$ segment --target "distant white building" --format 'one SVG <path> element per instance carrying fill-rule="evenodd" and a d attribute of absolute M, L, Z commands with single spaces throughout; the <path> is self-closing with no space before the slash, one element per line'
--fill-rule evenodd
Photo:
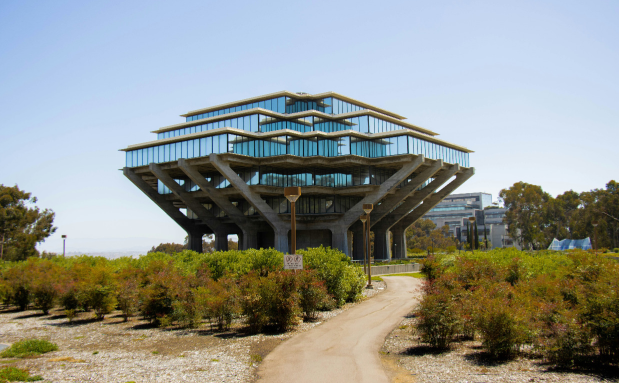
<path fill-rule="evenodd" d="M 467 224 L 469 217 L 475 217 L 477 222 L 479 241 L 481 244 L 484 239 L 484 229 L 492 248 L 515 247 L 520 248 L 507 233 L 507 226 L 503 221 L 507 209 L 498 207 L 498 204 L 492 202 L 492 195 L 487 193 L 473 193 L 453 194 L 447 197 L 426 214 L 422 218 L 429 219 L 439 227 L 449 225 L 449 234 L 456 237 L 460 242 L 466 242 L 468 238 L 467 228 Z"/>

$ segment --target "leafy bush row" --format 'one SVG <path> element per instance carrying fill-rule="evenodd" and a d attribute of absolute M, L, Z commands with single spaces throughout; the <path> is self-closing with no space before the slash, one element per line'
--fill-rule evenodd
<path fill-rule="evenodd" d="M 297 273 L 283 270 L 283 254 L 271 249 L 219 252 L 204 254 L 186 250 L 176 254 L 150 253 L 137 259 L 125 258 L 114 260 L 86 256 L 78 257 L 45 259 L 31 258 L 22 262 L 1 264 L 0 297 L 5 304 L 15 306 L 22 310 L 32 305 L 46 314 L 56 305 L 62 306 L 70 322 L 78 311 L 93 311 L 96 318 L 101 319 L 115 308 L 120 309 L 125 320 L 138 313 L 153 323 L 163 326 L 173 325 L 194 327 L 206 320 L 221 330 L 230 326 L 233 318 L 242 316 L 252 330 L 259 331 L 268 324 L 284 332 L 293 325 L 297 316 L 302 314 L 306 320 L 314 318 L 318 310 L 328 309 L 359 298 L 364 286 L 363 272 L 342 253 L 334 249 L 321 247 L 302 251 L 306 269 Z"/>
<path fill-rule="evenodd" d="M 567 366 L 586 363 L 618 363 L 619 356 L 619 264 L 603 256 L 584 251 L 527 253 L 511 249 L 498 249 L 486 253 L 481 252 L 430 257 L 423 261 L 423 272 L 429 277 L 425 287 L 425 295 L 415 314 L 418 318 L 416 329 L 422 341 L 434 347 L 445 348 L 459 338 L 479 337 L 486 352 L 494 358 L 513 357 L 525 344 L 556 365 Z"/>

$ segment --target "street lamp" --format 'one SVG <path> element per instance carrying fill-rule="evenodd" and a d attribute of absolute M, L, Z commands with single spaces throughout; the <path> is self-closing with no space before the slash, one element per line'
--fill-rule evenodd
<path fill-rule="evenodd" d="M 366 226 L 365 226 L 367 219 L 367 215 L 361 215 L 360 217 L 363 227 L 362 232 L 363 230 L 363 259 L 364 273 L 367 273 L 367 267 L 366 238 Z"/>
<path fill-rule="evenodd" d="M 284 190 L 285 197 L 288 199 L 291 204 L 291 254 L 296 254 L 296 214 L 295 204 L 296 200 L 300 197 L 301 193 L 301 187 L 285 187 Z"/>
<path fill-rule="evenodd" d="M 366 214 L 367 218 L 367 248 L 368 270 L 368 284 L 367 288 L 373 288 L 371 281 L 371 257 L 370 234 L 370 214 L 373 209 L 373 204 L 363 204 L 363 209 Z"/>
<path fill-rule="evenodd" d="M 472 253 L 474 253 L 475 243 L 475 241 L 471 233 L 474 232 L 473 225 L 476 219 L 475 216 L 471 216 L 473 217 L 468 217 L 468 221 L 469 220 L 471 224 L 471 228 L 469 233 L 467 234 L 470 236 L 471 240 L 471 245 Z"/>
<path fill-rule="evenodd" d="M 597 232 L 596 227 L 598 226 L 599 222 L 596 220 L 592 221 L 592 223 L 594 229 L 594 240 L 595 250 L 595 254 L 597 254 L 598 245 L 597 240 Z"/>
<path fill-rule="evenodd" d="M 65 244 L 67 236 L 68 235 L 61 235 L 61 237 L 63 240 L 63 257 L 65 257 L 65 252 L 66 248 Z"/>

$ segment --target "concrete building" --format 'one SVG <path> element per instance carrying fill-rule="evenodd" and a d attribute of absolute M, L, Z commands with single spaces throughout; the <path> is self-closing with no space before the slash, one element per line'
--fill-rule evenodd
<path fill-rule="evenodd" d="M 484 238 L 484 229 L 486 232 L 486 237 L 491 244 L 492 248 L 497 248 L 517 246 L 507 232 L 507 226 L 503 221 L 506 210 L 505 208 L 499 208 L 492 200 L 491 194 L 479 192 L 480 193 L 473 193 L 453 194 L 447 197 L 433 208 L 422 218 L 429 219 L 439 227 L 448 225 L 450 235 L 454 236 L 460 241 L 466 243 L 468 234 L 466 228 L 469 217 L 475 217 L 477 221 L 479 241 L 482 242 Z"/>
<path fill-rule="evenodd" d="M 425 214 L 475 173 L 469 165 L 469 149 L 436 138 L 437 133 L 406 122 L 402 116 L 333 92 L 312 95 L 282 91 L 275 93 L 193 111 L 183 115 L 185 122 L 155 130 L 158 139 L 126 147 L 124 175 L 188 233 L 190 249 L 201 251 L 201 237 L 206 234 L 214 234 L 216 250 L 226 250 L 228 235 L 238 234 L 240 248 L 274 247 L 283 252 L 289 252 L 290 205 L 283 195 L 283 187 L 302 186 L 302 195 L 296 203 L 297 229 L 297 248 L 322 245 L 332 246 L 357 259 L 362 259 L 362 227 L 359 218 L 363 204 L 372 203 L 375 207 L 370 218 L 375 237 L 375 258 L 390 258 L 389 231 L 393 233 L 397 249 L 405 249 L 404 230 Z"/>

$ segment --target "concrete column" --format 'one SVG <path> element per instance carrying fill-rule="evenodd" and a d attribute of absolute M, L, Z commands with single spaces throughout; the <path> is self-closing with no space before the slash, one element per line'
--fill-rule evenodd
<path fill-rule="evenodd" d="M 407 250 L 406 238 L 405 234 L 405 230 L 395 228 L 391 230 L 393 238 L 393 259 L 401 259 L 406 258 Z"/>
<path fill-rule="evenodd" d="M 218 154 L 209 154 L 209 161 L 235 188 L 259 213 L 272 228 L 275 236 L 275 249 L 285 253 L 289 252 L 288 238 L 287 236 L 291 224 L 283 222 L 268 204 L 263 200 L 259 194 L 253 192 L 249 187 L 238 175 L 235 171 L 231 169 L 228 163 L 220 158 Z M 253 236 L 246 232 L 246 241 L 250 241 Z"/>
<path fill-rule="evenodd" d="M 274 230 L 274 245 L 275 249 L 286 254 L 290 254 L 290 250 L 288 240 L 288 233 L 289 229 L 287 230 L 283 228 L 278 229 L 280 230 Z"/>
<path fill-rule="evenodd" d="M 188 246 L 189 250 L 195 251 L 201 253 L 203 252 L 202 243 L 202 239 L 204 234 L 200 232 L 188 232 Z"/>
<path fill-rule="evenodd" d="M 423 161 L 423 157 L 418 157 L 418 158 L 404 165 L 376 189 L 376 190 L 369 193 L 359 202 L 346 212 L 343 217 L 341 217 L 335 225 L 337 226 L 350 227 L 355 222 L 359 220 L 360 215 L 364 214 L 362 207 L 365 204 L 373 204 L 375 205 L 384 198 L 386 194 L 390 192 L 406 179 L 420 166 Z"/>
<path fill-rule="evenodd" d="M 417 206 L 416 208 L 400 219 L 393 225 L 393 229 L 405 230 L 417 220 L 428 212 L 447 196 L 452 193 L 462 184 L 475 174 L 475 168 L 470 168 L 457 174 L 455 179 L 448 184 L 439 191 L 433 194 L 424 200 L 422 204 Z"/>
<path fill-rule="evenodd" d="M 338 249 L 348 256 L 349 256 L 348 243 L 348 228 L 337 225 L 337 226 L 331 229 L 332 233 L 332 248 Z"/>
<path fill-rule="evenodd" d="M 228 249 L 228 241 L 227 234 L 215 234 L 215 241 L 214 245 L 216 251 L 227 251 Z"/>
<path fill-rule="evenodd" d="M 362 225 L 360 221 L 359 221 L 351 226 L 351 230 L 353 234 L 353 247 L 352 258 L 355 260 L 363 261 L 363 229 Z"/>
<path fill-rule="evenodd" d="M 199 186 L 202 191 L 207 194 L 212 201 L 226 213 L 241 230 L 243 240 L 239 235 L 239 248 L 246 249 L 253 248 L 257 248 L 257 227 L 235 206 L 229 201 L 228 197 L 223 195 L 202 176 L 196 168 L 192 166 L 184 159 L 178 159 L 178 166 L 195 184 Z"/>
<path fill-rule="evenodd" d="M 374 256 L 375 260 L 382 259 L 391 259 L 390 245 L 389 230 L 384 228 L 378 230 L 375 228 L 371 229 L 374 233 Z"/>

